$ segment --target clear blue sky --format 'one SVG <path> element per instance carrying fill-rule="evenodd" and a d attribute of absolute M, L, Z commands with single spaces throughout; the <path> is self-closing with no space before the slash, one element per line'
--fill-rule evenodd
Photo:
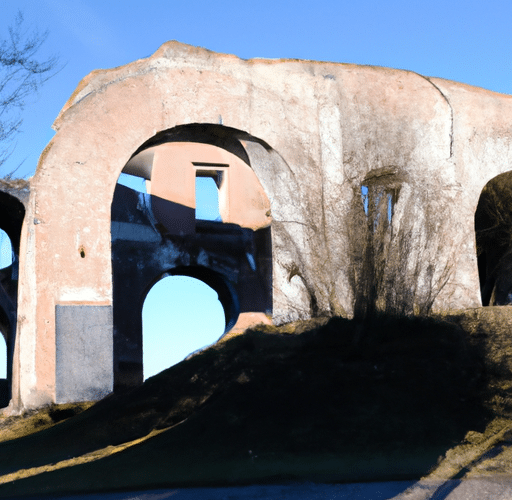
<path fill-rule="evenodd" d="M 510 0 L 466 1 L 455 0 L 414 2 L 410 0 L 310 1 L 266 0 L 254 2 L 174 0 L 147 1 L 83 0 L 0 0 L 1 23 L 0 30 L 4 30 L 18 8 L 24 13 L 28 25 L 51 31 L 44 52 L 59 55 L 64 68 L 27 104 L 24 115 L 23 133 L 18 136 L 16 149 L 5 169 L 6 173 L 23 162 L 17 173 L 22 176 L 33 175 L 39 155 L 52 136 L 51 123 L 82 77 L 94 69 L 118 66 L 150 55 L 164 42 L 172 39 L 245 58 L 298 58 L 383 66 L 412 70 L 427 76 L 435 76 L 467 83 L 503 93 L 512 93 L 512 42 L 510 26 L 512 7 Z M 163 333 L 163 322 L 160 331 L 160 342 L 166 342 L 190 352 L 219 337 L 217 332 L 199 338 L 196 329 L 185 334 L 182 326 L 174 329 L 181 331 L 176 340 L 172 333 Z M 190 322 L 199 312 L 181 307 Z M 208 301 L 199 291 L 193 300 Z M 209 317 L 209 308 L 205 307 L 201 316 Z"/>

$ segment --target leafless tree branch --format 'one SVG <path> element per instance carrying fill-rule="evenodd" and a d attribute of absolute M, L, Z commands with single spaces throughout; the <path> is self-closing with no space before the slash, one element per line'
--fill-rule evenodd
<path fill-rule="evenodd" d="M 27 98 L 37 93 L 41 86 L 50 78 L 58 72 L 58 59 L 55 55 L 43 60 L 38 59 L 38 53 L 48 37 L 48 31 L 41 33 L 37 30 L 30 31 L 25 28 L 23 14 L 19 10 L 13 23 L 8 29 L 8 35 L 4 40 L 0 40 L 0 167 L 4 164 L 14 149 L 13 140 L 15 136 L 20 130 L 23 120 L 20 113 L 24 110 Z"/>

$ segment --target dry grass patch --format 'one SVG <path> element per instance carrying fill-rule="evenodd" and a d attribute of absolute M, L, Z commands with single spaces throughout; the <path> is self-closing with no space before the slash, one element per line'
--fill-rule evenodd
<path fill-rule="evenodd" d="M 94 402 L 84 402 L 82 403 L 56 404 L 49 405 L 41 409 L 26 411 L 22 415 L 14 416 L 4 416 L 0 417 L 0 442 L 8 441 L 24 437 L 49 428 L 60 422 L 77 415 L 92 406 Z"/>

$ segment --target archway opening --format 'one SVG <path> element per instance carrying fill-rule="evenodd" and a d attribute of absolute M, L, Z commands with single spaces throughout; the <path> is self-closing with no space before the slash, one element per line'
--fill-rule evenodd
<path fill-rule="evenodd" d="M 475 215 L 475 227 L 478 267 L 482 305 L 507 305 L 512 304 L 512 172 L 506 172 L 491 179 L 484 187 L 481 193 Z"/>
<path fill-rule="evenodd" d="M 150 290 L 145 299 L 143 307 L 143 366 L 144 380 L 181 361 L 192 353 L 217 341 L 223 334 L 226 326 L 224 309 L 219 300 L 217 292 L 200 280 L 187 276 L 176 275 L 165 277 L 156 283 Z"/>
<path fill-rule="evenodd" d="M 114 369 L 114 390 L 120 392 L 140 384 L 150 376 L 180 360 L 192 352 L 213 342 L 229 330 L 238 331 L 256 322 L 267 321 L 272 309 L 272 263 L 270 202 L 250 164 L 249 157 L 240 139 L 250 140 L 259 148 L 270 150 L 268 146 L 240 131 L 210 124 L 190 124 L 161 132 L 141 146 L 126 163 L 116 185 L 111 208 L 113 283 Z M 148 369 L 148 357 L 155 359 L 166 349 L 161 349 L 153 356 L 148 348 L 146 309 L 156 280 L 168 275 L 188 276 L 206 284 L 218 293 L 220 325 L 217 332 L 205 341 L 189 346 L 173 360 L 168 358 L 155 370 Z M 194 296 L 195 315 L 205 316 L 202 306 Z M 168 306 L 161 321 L 166 329 L 170 318 Z M 168 350 L 177 351 L 173 344 Z"/>

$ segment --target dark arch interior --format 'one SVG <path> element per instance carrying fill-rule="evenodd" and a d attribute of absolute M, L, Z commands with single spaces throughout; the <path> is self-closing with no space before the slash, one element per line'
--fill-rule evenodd
<path fill-rule="evenodd" d="M 14 258 L 12 264 L 0 270 L 0 331 L 5 339 L 7 356 L 6 362 L 7 372 L 7 379 L 0 379 L 0 408 L 8 405 L 11 395 L 12 367 L 15 340 L 17 317 L 18 262 L 21 230 L 25 214 L 25 207 L 18 197 L 5 191 L 0 191 L 0 227 L 10 239 Z M 26 198 L 28 190 L 27 186 L 24 182 L 19 189 L 12 188 L 22 199 Z"/>
<path fill-rule="evenodd" d="M 10 238 L 13 249 L 16 254 L 18 254 L 21 234 L 21 228 L 25 213 L 25 209 L 23 203 L 14 196 L 0 190 L 0 228 L 4 230 Z"/>
<path fill-rule="evenodd" d="M 194 142 L 212 145 L 226 150 L 239 158 L 250 166 L 250 162 L 249 157 L 245 149 L 239 141 L 243 139 L 249 139 L 262 145 L 267 151 L 271 150 L 270 146 L 262 140 L 257 139 L 243 131 L 217 124 L 196 123 L 192 124 L 181 125 L 159 132 L 139 147 L 132 156 L 133 157 L 148 148 L 171 142 Z"/>
<path fill-rule="evenodd" d="M 481 193 L 475 214 L 475 226 L 478 266 L 482 302 L 483 306 L 494 305 L 503 305 L 512 304 L 512 172 L 506 172 L 495 177 L 486 184 Z"/>

